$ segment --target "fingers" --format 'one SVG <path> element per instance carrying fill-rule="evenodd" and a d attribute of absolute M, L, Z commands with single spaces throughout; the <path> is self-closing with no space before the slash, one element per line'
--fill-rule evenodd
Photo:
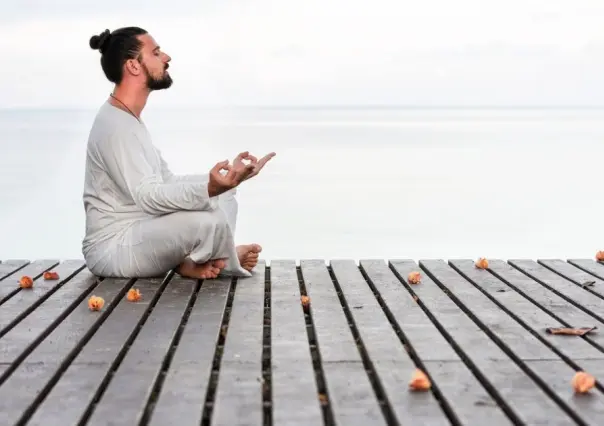
<path fill-rule="evenodd" d="M 228 159 L 223 161 L 216 164 L 211 170 L 210 172 L 213 173 L 218 173 L 222 170 L 227 170 L 230 168 Z"/>
<path fill-rule="evenodd" d="M 272 152 L 263 157 L 258 163 L 258 165 L 260 165 L 262 167 L 271 159 L 277 154 L 273 152 Z"/>

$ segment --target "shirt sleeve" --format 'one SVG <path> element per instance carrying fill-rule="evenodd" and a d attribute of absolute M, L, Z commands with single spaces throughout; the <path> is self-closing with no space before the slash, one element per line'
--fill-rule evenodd
<path fill-rule="evenodd" d="M 157 163 L 151 144 L 143 142 L 135 132 L 116 132 L 103 147 L 101 155 L 109 174 L 124 194 L 129 195 L 138 207 L 147 214 L 158 215 L 186 210 L 214 210 L 218 205 L 217 201 L 208 196 L 207 183 L 165 180 L 160 169 L 152 165 Z"/>
<path fill-rule="evenodd" d="M 191 183 L 193 182 L 205 184 L 209 183 L 209 173 L 199 174 L 192 174 L 178 175 L 173 173 L 170 169 L 167 163 L 163 157 L 160 150 L 156 151 L 160 159 L 161 167 L 161 172 L 163 177 L 165 181 L 174 183 L 183 182 Z M 225 197 L 234 196 L 237 192 L 237 188 L 233 188 L 217 196 L 220 197 Z"/>

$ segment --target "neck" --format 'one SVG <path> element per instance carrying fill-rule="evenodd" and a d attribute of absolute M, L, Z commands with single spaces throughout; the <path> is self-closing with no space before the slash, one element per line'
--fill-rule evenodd
<path fill-rule="evenodd" d="M 147 88 L 127 86 L 125 85 L 117 85 L 113 91 L 112 95 L 120 101 L 110 98 L 110 102 L 115 106 L 124 110 L 124 103 L 127 107 L 127 108 L 139 118 L 145 106 L 150 93 L 150 92 Z"/>

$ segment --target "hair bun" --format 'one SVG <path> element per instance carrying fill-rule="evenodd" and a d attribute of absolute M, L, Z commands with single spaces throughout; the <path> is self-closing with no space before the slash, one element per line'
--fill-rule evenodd
<path fill-rule="evenodd" d="M 90 39 L 89 43 L 91 48 L 96 50 L 100 50 L 102 53 L 104 50 L 104 48 L 111 36 L 109 29 L 104 30 L 101 34 L 92 36 Z"/>

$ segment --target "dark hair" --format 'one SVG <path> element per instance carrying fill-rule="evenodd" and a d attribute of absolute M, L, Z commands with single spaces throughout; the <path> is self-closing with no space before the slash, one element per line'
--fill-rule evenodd
<path fill-rule="evenodd" d="M 91 48 L 101 52 L 101 58 L 100 60 L 103 71 L 108 80 L 116 84 L 121 82 L 123 74 L 123 66 L 127 60 L 136 58 L 139 56 L 142 45 L 137 36 L 142 35 L 148 32 L 140 27 L 124 27 L 111 32 L 108 29 L 98 35 L 93 35 L 90 39 L 89 43 Z"/>

